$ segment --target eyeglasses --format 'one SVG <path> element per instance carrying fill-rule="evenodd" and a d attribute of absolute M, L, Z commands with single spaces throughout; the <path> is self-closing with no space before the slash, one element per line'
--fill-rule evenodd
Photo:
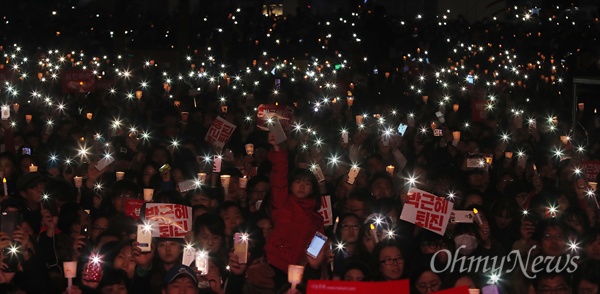
<path fill-rule="evenodd" d="M 428 284 L 426 283 L 417 283 L 416 286 L 419 290 L 423 290 L 424 291 L 428 289 L 431 290 L 435 291 L 439 290 L 437 289 L 440 285 L 441 282 L 439 281 L 434 281 Z"/>
<path fill-rule="evenodd" d="M 342 227 L 342 230 L 346 231 L 350 230 L 357 231 L 360 229 L 360 225 L 356 224 L 348 225 L 350 224 L 342 224 L 341 229 Z"/>
<path fill-rule="evenodd" d="M 569 287 L 565 285 L 564 285 L 553 288 L 543 286 L 539 288 L 537 292 L 541 294 L 550 294 L 554 293 L 561 294 L 565 294 L 569 293 Z"/>
<path fill-rule="evenodd" d="M 580 288 L 577 290 L 577 294 L 597 294 L 597 289 L 591 288 Z"/>
<path fill-rule="evenodd" d="M 386 265 L 395 265 L 402 264 L 404 263 L 404 259 L 401 257 L 398 257 L 394 258 L 387 258 L 379 261 L 382 263 Z"/>
<path fill-rule="evenodd" d="M 128 199 L 135 198 L 135 195 L 128 193 L 122 193 L 120 194 L 115 196 L 116 199 Z"/>
<path fill-rule="evenodd" d="M 565 239 L 563 238 L 565 237 L 561 234 L 554 235 L 546 234 L 544 236 L 543 234 L 543 239 L 549 241 L 553 241 L 551 240 L 558 241 Z"/>

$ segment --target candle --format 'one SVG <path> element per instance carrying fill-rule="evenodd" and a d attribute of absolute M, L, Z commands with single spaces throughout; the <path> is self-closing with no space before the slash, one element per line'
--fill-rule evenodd
<path fill-rule="evenodd" d="M 150 188 L 144 188 L 143 190 L 144 196 L 143 194 L 144 200 L 144 201 L 149 202 L 151 202 L 153 198 L 154 189 Z"/>
<path fill-rule="evenodd" d="M 373 237 L 376 243 L 378 243 L 379 242 L 375 228 L 376 227 L 372 224 L 370 224 L 370 229 Z"/>
<path fill-rule="evenodd" d="M 117 171 L 116 174 L 116 180 L 119 181 L 123 180 L 124 178 L 125 173 L 122 171 Z"/>
<path fill-rule="evenodd" d="M 243 189 L 246 189 L 247 187 L 248 178 L 245 176 L 239 179 L 239 187 Z"/>
<path fill-rule="evenodd" d="M 456 112 L 459 110 L 459 104 L 453 104 L 453 111 Z"/>
<path fill-rule="evenodd" d="M 29 172 L 37 172 L 38 170 L 38 166 L 36 166 L 32 164 L 29 166 Z"/>
<path fill-rule="evenodd" d="M 221 184 L 224 188 L 228 188 L 230 183 L 231 177 L 230 175 L 222 175 L 220 176 Z"/>
<path fill-rule="evenodd" d="M 68 280 L 68 289 L 71 289 L 72 285 L 72 279 L 76 277 L 77 269 L 77 261 L 64 261 L 63 263 L 64 275 Z"/>
<path fill-rule="evenodd" d="M 93 117 L 93 113 L 89 112 L 87 114 L 86 112 L 86 117 L 88 120 L 92 120 Z"/>
<path fill-rule="evenodd" d="M 560 139 L 562 143 L 566 145 L 568 143 L 569 137 L 567 136 L 560 136 Z"/>
<path fill-rule="evenodd" d="M 413 113 L 409 113 L 407 118 L 407 122 L 409 127 L 414 127 L 415 122 L 414 119 L 414 115 Z"/>
<path fill-rule="evenodd" d="M 335 234 L 336 233 L 339 221 L 339 216 L 337 216 L 335 221 L 333 230 L 334 236 Z"/>
<path fill-rule="evenodd" d="M 585 110 L 584 109 L 584 103 L 578 103 L 578 109 L 581 111 Z"/>
<path fill-rule="evenodd" d="M 227 113 L 228 111 L 228 107 L 227 105 L 223 105 L 222 107 L 221 105 L 221 109 L 223 113 Z"/>
<path fill-rule="evenodd" d="M 387 172 L 391 175 L 395 174 L 394 173 L 394 171 L 395 167 L 392 165 L 390 165 L 386 167 L 386 172 Z"/>
<path fill-rule="evenodd" d="M 290 265 L 292 264 L 288 265 L 288 282 L 292 285 L 291 288 L 293 292 L 296 288 L 296 285 L 301 283 L 302 281 L 303 274 L 304 270 L 304 266 L 296 265 Z"/>
<path fill-rule="evenodd" d="M 353 104 L 354 100 L 354 99 L 353 97 L 347 97 L 347 103 L 350 108 Z"/>
<path fill-rule="evenodd" d="M 189 115 L 189 112 L 182 112 L 181 115 L 181 120 L 183 123 L 187 123 Z"/>
<path fill-rule="evenodd" d="M 137 90 L 135 93 L 136 98 L 139 100 L 141 100 L 143 92 L 141 90 Z"/>
<path fill-rule="evenodd" d="M 452 131 L 453 139 L 455 142 L 459 142 L 461 137 L 461 132 L 459 131 L 454 131 L 453 133 Z"/>
<path fill-rule="evenodd" d="M 204 184 L 206 179 L 207 174 L 205 173 L 201 173 L 203 172 L 197 174 L 198 179 L 201 184 Z"/>
<path fill-rule="evenodd" d="M 4 196 L 8 196 L 8 193 L 7 182 L 6 178 L 3 177 L 3 182 Z"/>
<path fill-rule="evenodd" d="M 82 177 L 80 176 L 75 176 L 74 179 L 74 183 L 76 188 L 81 188 L 82 186 Z"/>
<path fill-rule="evenodd" d="M 30 123 L 32 119 L 32 115 L 28 114 L 24 117 L 26 118 L 26 122 L 29 123 Z"/>
<path fill-rule="evenodd" d="M 481 227 L 482 224 L 482 221 L 479 214 L 478 215 L 478 210 L 475 208 L 473 208 L 473 211 L 476 217 L 477 217 L 478 223 Z"/>
<path fill-rule="evenodd" d="M 181 103 L 179 100 L 175 100 L 174 102 L 174 106 L 177 107 L 179 107 Z"/>
<path fill-rule="evenodd" d="M 597 188 L 597 182 L 588 182 L 588 183 L 590 186 L 592 190 L 593 191 L 595 192 Z"/>
<path fill-rule="evenodd" d="M 18 112 L 20 107 L 19 103 L 14 103 L 13 106 L 13 110 L 16 112 Z"/>
<path fill-rule="evenodd" d="M 363 116 L 361 115 L 357 115 L 356 114 L 355 119 L 357 125 L 361 125 L 363 122 Z"/>
<path fill-rule="evenodd" d="M 507 151 L 505 152 L 505 156 L 507 159 L 511 159 L 513 155 L 513 152 Z"/>

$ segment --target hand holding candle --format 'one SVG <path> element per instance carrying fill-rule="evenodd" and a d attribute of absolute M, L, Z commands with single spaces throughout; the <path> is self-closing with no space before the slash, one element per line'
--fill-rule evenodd
<path fill-rule="evenodd" d="M 482 224 L 482 221 L 477 209 L 475 208 L 473 208 L 474 215 L 475 215 L 479 226 L 483 225 Z"/>

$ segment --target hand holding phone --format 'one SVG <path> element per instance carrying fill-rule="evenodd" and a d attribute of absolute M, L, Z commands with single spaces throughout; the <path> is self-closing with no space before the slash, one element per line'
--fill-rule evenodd
<path fill-rule="evenodd" d="M 186 265 L 187 266 L 191 266 L 191 264 L 195 261 L 196 255 L 196 249 L 192 246 L 188 244 L 184 246 L 183 254 L 182 259 L 182 264 Z"/>
<path fill-rule="evenodd" d="M 360 169 L 360 167 L 356 166 L 352 166 L 348 173 L 348 179 L 347 183 L 351 185 L 353 185 L 357 176 L 358 176 Z"/>
<path fill-rule="evenodd" d="M 98 161 L 98 162 L 95 166 L 95 168 L 99 171 L 101 171 L 105 169 L 108 165 L 112 164 L 115 160 L 113 157 L 106 157 L 106 156 L 104 157 Z"/>
<path fill-rule="evenodd" d="M 102 256 L 96 253 L 91 253 L 87 263 L 86 268 L 84 271 L 83 279 L 90 282 L 98 282 L 101 280 L 102 276 Z"/>
<path fill-rule="evenodd" d="M 316 258 L 325 244 L 328 238 L 320 232 L 316 232 L 307 250 L 307 255 L 308 255 L 313 258 Z"/>

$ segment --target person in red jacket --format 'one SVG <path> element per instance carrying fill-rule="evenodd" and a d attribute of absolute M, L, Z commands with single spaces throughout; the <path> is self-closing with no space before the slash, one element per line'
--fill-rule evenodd
<path fill-rule="evenodd" d="M 272 164 L 272 168 L 270 180 L 272 193 L 272 221 L 274 227 L 265 247 L 268 262 L 274 267 L 286 273 L 290 264 L 300 264 L 306 261 L 307 255 L 306 251 L 312 239 L 316 232 L 324 233 L 324 226 L 322 216 L 317 212 L 320 208 L 321 197 L 317 179 L 311 171 L 306 169 L 295 169 L 288 178 L 288 163 L 287 150 L 276 143 L 273 135 L 269 133 L 269 142 L 273 147 L 267 157 Z"/>

